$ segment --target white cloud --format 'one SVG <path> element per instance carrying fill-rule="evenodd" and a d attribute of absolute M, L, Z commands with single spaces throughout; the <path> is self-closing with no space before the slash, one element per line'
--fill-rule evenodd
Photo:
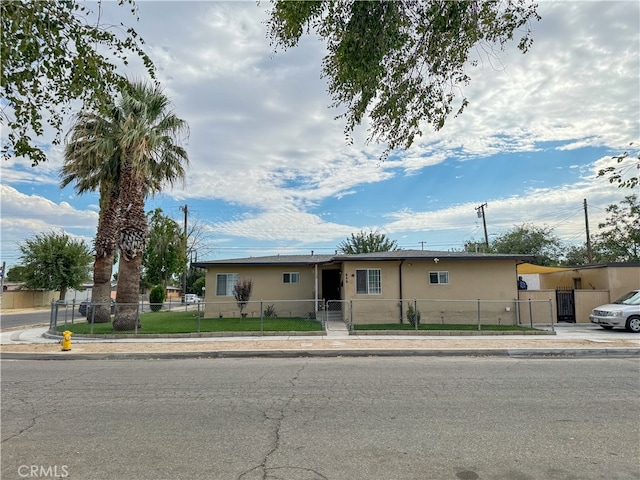
<path fill-rule="evenodd" d="M 313 36 L 303 37 L 300 46 L 274 54 L 266 36 L 264 7 L 251 2 L 139 2 L 140 21 L 135 27 L 146 41 L 146 49 L 159 68 L 159 77 L 179 116 L 189 122 L 191 131 L 188 147 L 191 164 L 185 184 L 165 193 L 174 199 L 219 201 L 247 211 L 240 217 L 217 211 L 206 220 L 219 242 L 229 241 L 228 236 L 277 244 L 302 245 L 320 241 L 333 242 L 361 229 L 363 222 L 379 225 L 386 232 L 404 236 L 424 231 L 456 240 L 483 233 L 473 218 L 477 204 L 457 202 L 453 182 L 451 198 L 432 212 L 428 205 L 407 210 L 380 191 L 379 198 L 389 204 L 385 211 L 398 210 L 386 217 L 361 219 L 345 211 L 341 218 L 311 212 L 329 198 L 351 199 L 366 189 L 374 189 L 395 178 L 413 178 L 446 161 L 460 162 L 454 178 L 461 179 L 474 174 L 467 166 L 478 159 L 498 154 L 533 152 L 544 142 L 555 142 L 553 154 L 564 155 L 586 147 L 605 147 L 616 152 L 640 137 L 640 59 L 640 8 L 637 2 L 541 2 L 538 9 L 544 20 L 533 24 L 535 42 L 530 52 L 522 56 L 512 44 L 491 64 L 485 57 L 478 68 L 469 68 L 472 83 L 463 89 L 471 104 L 459 118 L 451 119 L 439 133 L 427 128 L 413 147 L 379 164 L 380 146 L 365 144 L 366 124 L 355 131 L 353 145 L 345 144 L 343 120 L 335 120 L 320 68 L 326 47 Z M 562 212 L 573 215 L 557 226 L 565 237 L 576 236 L 583 221 L 579 214 L 583 197 L 599 206 L 618 201 L 624 194 L 594 175 L 607 159 L 571 160 L 571 168 L 583 175 L 577 183 L 549 187 L 535 179 L 522 179 L 529 188 L 515 196 L 500 189 L 500 172 L 493 175 L 496 182 L 489 198 L 478 192 L 489 205 L 487 214 L 493 233 L 523 222 L 558 222 Z M 11 236 L 59 225 L 69 229 L 81 223 L 94 233 L 97 220 L 95 205 L 80 208 L 74 198 L 67 199 L 72 205 L 18 192 L 27 185 L 57 185 L 63 150 L 52 147 L 50 161 L 31 170 L 12 160 L 2 165 L 3 243 L 12 223 Z M 106 4 L 105 15 L 124 15 L 116 4 Z M 143 69 L 133 61 L 132 76 L 142 75 Z"/>

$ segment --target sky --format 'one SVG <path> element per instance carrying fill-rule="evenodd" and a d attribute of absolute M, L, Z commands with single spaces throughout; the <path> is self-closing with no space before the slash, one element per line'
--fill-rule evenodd
<path fill-rule="evenodd" d="M 355 130 L 352 144 L 345 143 L 343 120 L 337 119 L 320 70 L 326 47 L 315 35 L 304 36 L 297 48 L 275 51 L 265 33 L 270 3 L 262 1 L 138 2 L 138 21 L 115 2 L 104 3 L 100 18 L 106 23 L 132 25 L 145 41 L 145 49 L 158 68 L 158 77 L 178 116 L 188 122 L 191 131 L 186 146 L 190 160 L 185 181 L 147 200 L 147 210 L 158 208 L 183 226 L 186 205 L 188 229 L 198 229 L 197 261 L 277 254 L 331 253 L 354 232 L 377 230 L 405 249 L 446 250 L 461 249 L 467 241 L 484 241 L 483 223 L 477 209 L 483 204 L 489 241 L 523 224 L 549 228 L 568 246 L 586 242 L 585 199 L 590 231 L 596 234 L 608 207 L 631 193 L 597 177 L 597 170 L 612 164 L 612 157 L 628 149 L 637 152 L 640 139 L 640 1 L 547 1 L 538 1 L 541 20 L 532 24 L 534 44 L 524 56 L 513 44 L 489 58 L 477 49 L 478 67 L 468 66 L 471 83 L 461 89 L 470 102 L 466 110 L 436 132 L 427 125 L 410 150 L 393 152 L 385 162 L 378 161 L 384 146 L 366 143 L 366 124 Z M 77 196 L 72 187 L 59 189 L 62 147 L 51 145 L 52 136 L 46 134 L 38 140 L 47 153 L 48 161 L 35 167 L 22 158 L 0 162 L 1 238 L 0 259 L 10 267 L 20 263 L 19 243 L 38 234 L 55 230 L 92 244 L 98 220 L 98 195 Z M 131 78 L 145 79 L 143 67 L 134 60 L 124 72 Z"/>

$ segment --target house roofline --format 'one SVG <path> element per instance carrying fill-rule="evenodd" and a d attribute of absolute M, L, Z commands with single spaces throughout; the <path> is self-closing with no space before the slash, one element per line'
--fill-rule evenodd
<path fill-rule="evenodd" d="M 513 260 L 520 262 L 529 262 L 533 260 L 534 255 L 506 254 L 493 254 L 465 252 L 408 250 L 395 250 L 397 251 L 356 254 L 316 255 L 282 255 L 258 257 L 251 257 L 213 261 L 194 262 L 193 266 L 203 268 L 218 266 L 244 265 L 249 266 L 259 265 L 264 266 L 293 265 L 301 265 L 306 266 L 311 265 L 366 261 L 411 261 L 440 259 L 445 260 Z"/>

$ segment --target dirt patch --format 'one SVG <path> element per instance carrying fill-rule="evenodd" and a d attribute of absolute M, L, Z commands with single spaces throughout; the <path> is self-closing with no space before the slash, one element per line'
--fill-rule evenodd
<path fill-rule="evenodd" d="M 72 349 L 68 352 L 62 352 L 59 342 L 31 344 L 6 344 L 0 346 L 0 353 L 52 353 L 59 352 L 63 354 L 86 353 L 153 353 L 237 351 L 265 351 L 270 350 L 311 352 L 315 350 L 401 350 L 488 350 L 521 349 L 583 349 L 640 348 L 640 341 L 623 339 L 618 339 L 606 342 L 581 339 L 534 338 L 528 339 L 515 339 L 506 337 L 488 338 L 458 339 L 448 338 L 395 339 L 345 338 L 334 339 L 328 338 L 255 339 L 167 342 L 168 341 L 125 342 L 77 341 L 72 343 Z"/>

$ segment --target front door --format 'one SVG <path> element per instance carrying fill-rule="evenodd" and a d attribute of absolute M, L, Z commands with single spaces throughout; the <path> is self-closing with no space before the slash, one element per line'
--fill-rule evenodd
<path fill-rule="evenodd" d="M 325 301 L 336 300 L 341 300 L 341 274 L 340 270 L 334 269 L 336 270 L 322 270 L 322 297 Z"/>

